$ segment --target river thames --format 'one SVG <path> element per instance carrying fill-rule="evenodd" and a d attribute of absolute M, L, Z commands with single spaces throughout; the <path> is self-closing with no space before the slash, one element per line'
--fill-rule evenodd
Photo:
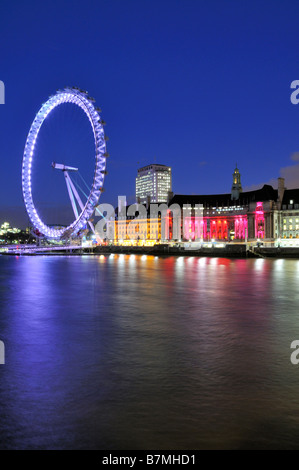
<path fill-rule="evenodd" d="M 0 449 L 68 449 L 135 450 L 253 449 L 299 449 L 299 367 L 290 363 L 291 342 L 299 338 L 299 260 L 235 259 L 188 257 L 163 257 L 112 254 L 95 256 L 0 256 L 0 339 L 5 343 L 5 364 L 0 366 Z"/>

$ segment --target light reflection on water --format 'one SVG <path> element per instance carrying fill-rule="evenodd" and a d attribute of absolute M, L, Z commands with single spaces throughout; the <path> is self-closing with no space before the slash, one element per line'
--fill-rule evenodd
<path fill-rule="evenodd" d="M 0 448 L 132 449 L 282 448 L 299 448 L 299 367 L 290 363 L 290 343 L 299 337 L 299 260 L 238 259 L 123 255 L 114 256 L 40 257 L 0 257 L 0 338 L 6 345 L 6 365 L 0 367 Z"/>

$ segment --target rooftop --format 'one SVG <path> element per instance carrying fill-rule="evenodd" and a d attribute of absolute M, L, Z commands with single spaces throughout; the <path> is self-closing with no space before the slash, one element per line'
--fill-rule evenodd
<path fill-rule="evenodd" d="M 272 200 L 277 202 L 278 196 L 278 190 L 273 189 L 272 185 L 264 185 L 263 187 L 257 190 L 249 191 L 245 192 L 241 192 L 238 200 L 231 200 L 231 193 L 222 194 L 202 195 L 181 195 L 177 194 L 171 199 L 170 204 L 178 203 L 179 205 L 188 204 L 194 205 L 195 204 L 201 204 L 205 207 L 226 207 L 240 205 L 247 205 L 251 202 L 266 201 Z M 298 191 L 298 197 L 299 199 L 299 190 L 295 190 Z"/>

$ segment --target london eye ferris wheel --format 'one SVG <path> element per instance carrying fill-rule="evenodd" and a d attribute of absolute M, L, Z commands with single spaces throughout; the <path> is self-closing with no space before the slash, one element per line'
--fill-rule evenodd
<path fill-rule="evenodd" d="M 28 215 L 36 233 L 48 239 L 67 239 L 76 235 L 84 228 L 89 225 L 92 231 L 94 231 L 93 225 L 90 219 L 96 208 L 98 201 L 103 190 L 103 184 L 106 171 L 106 159 L 108 156 L 106 149 L 106 138 L 103 126 L 105 123 L 101 118 L 99 108 L 95 107 L 95 100 L 88 95 L 88 93 L 76 87 L 68 87 L 62 90 L 59 90 L 44 103 L 38 112 L 32 124 L 27 137 L 23 158 L 22 171 L 22 183 L 23 197 Z M 50 225 L 43 221 L 34 201 L 32 187 L 32 180 L 33 176 L 32 171 L 34 163 L 37 158 L 36 151 L 37 143 L 40 131 L 43 124 L 47 117 L 54 109 L 67 103 L 72 103 L 83 110 L 88 119 L 92 132 L 94 144 L 93 148 L 94 158 L 93 166 L 94 166 L 91 186 L 85 195 L 86 199 L 83 203 L 82 200 L 70 174 L 78 173 L 78 168 L 62 163 L 57 163 L 53 161 L 51 165 L 54 169 L 62 171 L 64 175 L 66 185 L 73 212 L 73 220 L 68 224 L 62 227 Z"/>

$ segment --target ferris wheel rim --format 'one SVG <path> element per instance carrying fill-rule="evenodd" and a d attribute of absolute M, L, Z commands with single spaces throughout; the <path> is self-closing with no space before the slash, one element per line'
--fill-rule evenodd
<path fill-rule="evenodd" d="M 95 107 L 93 98 L 89 97 L 87 93 L 76 87 L 68 87 L 63 90 L 59 90 L 53 95 L 41 106 L 32 123 L 27 137 L 23 156 L 22 173 L 22 181 L 23 197 L 28 215 L 31 222 L 35 229 L 41 234 L 47 238 L 60 239 L 69 237 L 80 231 L 87 224 L 95 209 L 97 203 L 103 190 L 103 185 L 105 173 L 107 152 L 106 151 L 106 139 L 103 127 L 103 122 L 101 118 L 99 109 Z M 54 228 L 44 223 L 38 214 L 33 201 L 31 183 L 32 164 L 34 160 L 35 146 L 42 125 L 49 114 L 58 106 L 66 103 L 73 103 L 83 110 L 89 120 L 93 133 L 95 149 L 95 166 L 92 186 L 84 207 L 71 224 L 63 228 Z"/>

